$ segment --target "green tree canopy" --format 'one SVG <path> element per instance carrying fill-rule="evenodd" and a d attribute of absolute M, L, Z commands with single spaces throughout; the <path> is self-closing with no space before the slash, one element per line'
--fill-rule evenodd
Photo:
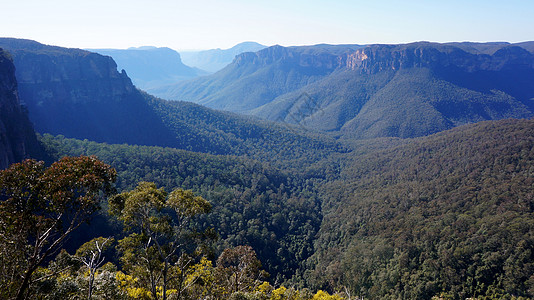
<path fill-rule="evenodd" d="M 113 192 L 112 184 L 116 177 L 116 171 L 93 156 L 82 156 L 78 157 L 65 157 L 45 169 L 44 163 L 33 160 L 26 160 L 20 163 L 11 165 L 8 169 L 0 171 L 0 263 L 2 270 L 0 277 L 0 296 L 4 298 L 16 296 L 17 300 L 27 298 L 31 296 L 30 285 L 39 279 L 31 276 L 46 259 L 56 254 L 69 234 L 86 221 L 98 210 L 101 198 Z"/>
<path fill-rule="evenodd" d="M 153 298 L 158 299 L 167 299 L 168 294 L 170 294 L 169 287 L 173 287 L 173 292 L 180 298 L 184 281 L 187 275 L 186 271 L 194 262 L 192 258 L 187 251 L 199 236 L 191 227 L 191 219 L 197 215 L 210 212 L 211 207 L 210 203 L 201 197 L 195 195 L 190 191 L 176 189 L 169 194 L 162 188 L 158 189 L 154 183 L 142 182 L 134 190 L 118 194 L 110 200 L 110 212 L 118 217 L 124 224 L 130 235 L 119 241 L 119 249 L 122 253 L 121 261 L 125 272 L 140 279 L 143 288 L 147 287 Z"/>
<path fill-rule="evenodd" d="M 226 292 L 230 294 L 237 292 L 247 292 L 252 291 L 263 282 L 261 280 L 268 276 L 265 272 L 261 270 L 261 262 L 257 259 L 255 251 L 249 246 L 236 246 L 238 247 L 225 249 L 219 257 L 217 261 L 216 273 L 221 285 L 225 288 Z"/>

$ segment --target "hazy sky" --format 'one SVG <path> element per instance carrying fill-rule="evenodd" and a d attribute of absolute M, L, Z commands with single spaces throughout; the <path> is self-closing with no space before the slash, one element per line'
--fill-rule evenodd
<path fill-rule="evenodd" d="M 171 0 L 11 0 L 2 2 L 0 14 L 0 36 L 33 39 L 42 43 L 74 48 L 124 48 L 143 45 L 166 46 L 175 49 L 197 49 L 228 48 L 242 41 L 254 41 L 267 45 L 305 45 L 321 43 L 339 44 L 402 43 L 426 40 L 438 42 L 459 41 L 504 41 L 515 42 L 534 40 L 534 0 L 528 0 L 371 0 L 367 1 L 279 0 L 258 1 L 252 0 L 193 0 L 189 1 Z"/>

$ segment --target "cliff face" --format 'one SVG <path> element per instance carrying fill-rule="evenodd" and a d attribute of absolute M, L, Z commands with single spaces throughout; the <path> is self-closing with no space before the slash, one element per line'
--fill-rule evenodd
<path fill-rule="evenodd" d="M 259 67 L 264 67 L 276 63 L 283 65 L 287 65 L 313 69 L 317 71 L 330 72 L 340 67 L 343 63 L 338 54 L 329 52 L 323 49 L 317 49 L 314 51 L 305 51 L 310 50 L 305 47 L 284 47 L 276 45 L 256 52 L 249 52 L 240 54 L 235 58 L 233 63 L 237 66 L 252 65 Z"/>
<path fill-rule="evenodd" d="M 82 50 L 57 47 L 43 45 L 33 41 L 13 39 L 0 39 L 0 45 L 12 52 L 19 88 L 20 101 L 28 107 L 29 116 L 38 132 L 104 142 L 171 146 L 175 138 L 148 106 L 142 94 L 135 88 L 125 72 L 119 73 L 113 58 Z"/>
<path fill-rule="evenodd" d="M 478 53 L 468 52 L 456 46 L 425 43 L 416 43 L 404 45 L 374 45 L 357 50 L 349 54 L 343 59 L 345 63 L 344 67 L 353 70 L 361 70 L 362 73 L 373 74 L 384 71 L 411 68 L 428 68 L 435 69 L 452 68 L 468 72 L 487 71 L 498 71 L 515 68 L 522 68 L 526 69 L 534 67 L 534 55 L 522 47 L 509 45 L 503 45 L 492 54 Z"/>
<path fill-rule="evenodd" d="M 116 102 L 133 93 L 134 88 L 125 72 L 120 73 L 116 72 L 116 65 L 111 58 L 87 52 L 81 52 L 54 56 L 31 52 L 22 51 L 14 51 L 14 57 L 17 68 L 17 78 L 19 83 L 21 98 L 30 100 L 29 104 L 33 104 L 31 100 L 37 99 L 40 104 L 78 103 L 97 102 L 106 100 Z"/>
<path fill-rule="evenodd" d="M 17 162 L 28 156 L 28 148 L 35 146 L 37 142 L 30 123 L 26 115 L 21 108 L 18 97 L 17 90 L 17 82 L 15 76 L 15 68 L 9 54 L 0 48 L 0 169 L 4 169 L 12 163 Z"/>
<path fill-rule="evenodd" d="M 305 67 L 328 70 L 341 69 L 357 70 L 367 74 L 374 74 L 385 71 L 413 68 L 432 68 L 436 69 L 453 68 L 467 72 L 488 71 L 500 71 L 513 68 L 534 68 L 534 54 L 530 52 L 520 44 L 516 45 L 504 44 L 492 44 L 491 51 L 479 45 L 480 49 L 457 44 L 441 44 L 422 42 L 410 44 L 394 45 L 345 46 L 341 45 L 337 47 L 314 46 L 302 47 L 289 47 L 275 46 L 253 53 L 244 53 L 236 57 L 234 62 L 237 66 L 254 65 L 263 67 L 278 62 Z"/>

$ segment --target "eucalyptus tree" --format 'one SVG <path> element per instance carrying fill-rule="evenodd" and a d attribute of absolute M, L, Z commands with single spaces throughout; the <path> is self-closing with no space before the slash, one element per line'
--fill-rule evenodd
<path fill-rule="evenodd" d="M 87 299 L 91 299 L 93 294 L 95 277 L 98 268 L 102 266 L 105 261 L 104 253 L 111 245 L 115 240 L 111 238 L 98 237 L 91 240 L 83 244 L 75 253 L 74 258 L 81 262 L 84 265 L 88 272 L 88 280 Z"/>
<path fill-rule="evenodd" d="M 22 299 L 31 297 L 30 285 L 44 278 L 34 278 L 35 271 L 60 250 L 66 238 L 78 227 L 89 220 L 98 209 L 103 198 L 114 191 L 112 184 L 116 177 L 116 170 L 92 156 L 81 156 L 79 157 L 65 157 L 46 168 L 43 162 L 28 160 L 12 165 L 7 169 L 0 172 L 0 264 L 2 268 L 0 275 L 0 297 Z"/>
<path fill-rule="evenodd" d="M 186 269 L 192 265 L 194 261 L 189 251 L 199 237 L 203 236 L 194 229 L 191 220 L 198 215 L 208 213 L 211 208 L 210 203 L 201 197 L 195 196 L 191 190 L 176 189 L 169 194 L 162 188 L 157 188 L 155 184 L 150 182 L 141 182 L 135 189 L 117 195 L 110 199 L 110 213 L 122 221 L 129 235 L 119 241 L 119 249 L 122 255 L 121 262 L 125 271 L 145 282 L 148 286 L 152 299 L 167 299 L 168 294 L 174 293 L 179 299 L 182 295 Z"/>
<path fill-rule="evenodd" d="M 268 274 L 261 270 L 261 262 L 257 259 L 255 251 L 249 246 L 236 246 L 238 247 L 225 249 L 218 258 L 216 271 L 217 277 L 228 294 L 231 294 L 237 292 L 245 292 L 252 291 L 262 283 L 262 279 L 266 278 Z"/>

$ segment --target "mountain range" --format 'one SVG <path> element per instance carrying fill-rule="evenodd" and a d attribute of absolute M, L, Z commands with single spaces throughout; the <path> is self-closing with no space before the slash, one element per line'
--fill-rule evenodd
<path fill-rule="evenodd" d="M 187 51 L 179 53 L 172 49 L 165 47 L 154 47 L 152 46 L 134 47 L 126 49 L 85 49 L 89 51 L 112 57 L 117 64 L 119 70 L 124 69 L 136 87 L 148 92 L 153 95 L 166 99 L 168 95 L 159 91 L 165 91 L 166 86 L 173 85 L 179 82 L 216 72 L 232 62 L 235 56 L 245 52 L 253 52 L 265 48 L 265 46 L 252 42 L 243 42 L 229 49 L 217 49 L 198 51 Z"/>
<path fill-rule="evenodd" d="M 400 45 L 323 45 L 296 47 L 273 46 L 254 53 L 244 53 L 236 57 L 232 64 L 214 74 L 179 83 L 166 89 L 170 98 L 194 102 L 214 108 L 253 115 L 270 120 L 295 124 L 322 131 L 335 131 L 347 136 L 361 138 L 384 137 L 413 137 L 426 135 L 470 123 L 514 117 L 530 117 L 534 115 L 534 87 L 531 83 L 534 79 L 534 56 L 531 42 L 515 44 L 501 43 L 452 43 L 444 44 L 420 42 Z"/>
<path fill-rule="evenodd" d="M 301 130 L 230 113 L 218 111 L 187 102 L 161 100 L 136 89 L 125 72 L 118 73 L 115 63 L 111 57 L 79 49 L 70 49 L 44 45 L 34 41 L 4 38 L 0 40 L 0 46 L 11 53 L 16 69 L 16 75 L 21 102 L 25 103 L 29 112 L 29 117 L 38 133 L 44 133 L 99 142 L 171 147 L 206 153 L 241 155 L 254 152 L 259 155 L 289 150 L 276 145 L 285 144 L 305 150 L 313 145 L 338 151 L 338 147 L 331 137 L 318 137 Z"/>

